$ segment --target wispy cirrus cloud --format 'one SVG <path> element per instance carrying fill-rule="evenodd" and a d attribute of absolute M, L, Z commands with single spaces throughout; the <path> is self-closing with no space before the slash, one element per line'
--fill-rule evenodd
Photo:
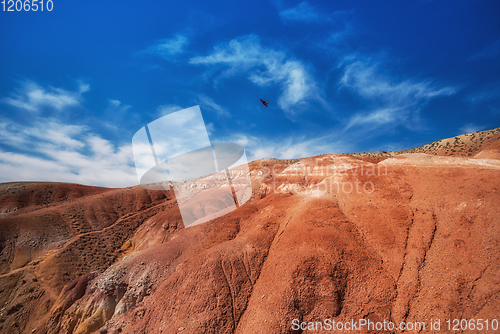
<path fill-rule="evenodd" d="M 81 103 L 83 93 L 87 92 L 90 88 L 89 84 L 81 83 L 80 82 L 78 90 L 74 92 L 65 90 L 60 88 L 51 87 L 45 88 L 31 81 L 26 81 L 9 97 L 3 98 L 2 102 L 15 107 L 33 112 L 38 112 L 43 107 L 47 107 L 55 109 L 59 111 L 69 107 L 79 106 Z"/>
<path fill-rule="evenodd" d="M 0 116 L 0 182 L 25 181 L 45 181 L 68 182 L 113 187 L 131 186 L 138 183 L 133 164 L 131 145 L 117 145 L 97 134 L 88 126 L 80 124 L 72 124 L 61 120 L 60 111 L 70 107 L 79 106 L 84 103 L 82 94 L 90 89 L 88 85 L 80 83 L 79 88 L 76 92 L 54 87 L 45 88 L 32 81 L 25 81 L 4 103 L 30 111 L 29 117 L 19 118 L 10 118 L 6 115 Z M 130 106 L 110 98 L 104 113 L 126 113 Z M 44 114 L 38 112 L 43 106 Z"/>
<path fill-rule="evenodd" d="M 279 11 L 279 15 L 282 21 L 286 23 L 291 21 L 306 22 L 317 22 L 324 17 L 317 12 L 308 2 L 303 2 L 294 7 Z"/>
<path fill-rule="evenodd" d="M 244 147 L 249 160 L 254 160 L 266 158 L 281 158 L 286 159 L 307 157 L 316 155 L 325 154 L 341 153 L 352 151 L 353 146 L 345 141 L 341 135 L 331 133 L 324 135 L 307 136 L 301 135 L 276 138 L 259 137 L 242 133 L 236 133 L 227 138 L 223 138 L 222 141 L 236 143 Z"/>
<path fill-rule="evenodd" d="M 346 129 L 348 129 L 354 126 L 358 125 L 358 126 L 362 125 L 377 126 L 383 124 L 393 123 L 398 122 L 403 122 L 409 115 L 401 108 L 392 108 L 382 108 L 371 111 L 367 113 L 358 113 L 352 116 L 348 121 Z"/>
<path fill-rule="evenodd" d="M 2 148 L 0 148 L 0 182 L 25 181 L 49 181 L 66 182 L 113 187 L 131 186 L 138 183 L 133 164 L 131 145 L 117 146 L 105 139 L 95 134 L 90 133 L 88 127 L 61 123 L 55 119 L 39 119 L 31 125 L 20 124 L 8 119 L 3 119 L 0 123 L 0 141 Z"/>
<path fill-rule="evenodd" d="M 160 105 L 156 110 L 159 116 L 164 116 L 174 112 L 182 110 L 184 108 L 176 104 L 166 104 L 164 105 Z"/>
<path fill-rule="evenodd" d="M 368 107 L 372 111 L 357 113 L 350 118 L 347 124 L 347 128 L 355 126 L 366 126 L 375 127 L 385 124 L 400 124 L 408 126 L 407 121 L 412 117 L 418 116 L 418 112 L 433 98 L 453 95 L 458 91 L 458 87 L 441 86 L 430 80 L 407 79 L 403 80 L 393 77 L 382 69 L 381 63 L 368 59 L 357 59 L 345 66 L 344 72 L 340 81 L 340 88 L 344 88 L 362 98 L 368 103 Z"/>
<path fill-rule="evenodd" d="M 189 42 L 187 37 L 180 34 L 176 34 L 173 38 L 161 40 L 155 44 L 147 48 L 144 52 L 150 54 L 154 55 L 159 56 L 165 59 L 171 59 L 172 56 L 183 53 L 185 47 Z"/>
<path fill-rule="evenodd" d="M 119 136 L 125 135 L 122 126 L 123 126 L 125 122 L 133 123 L 138 121 L 138 114 L 131 112 L 132 106 L 126 104 L 119 100 L 115 99 L 108 99 L 108 105 L 102 114 L 102 119 L 98 122 L 103 126 L 112 131 Z"/>
<path fill-rule="evenodd" d="M 108 110 L 110 110 L 114 112 L 117 112 L 121 114 L 126 112 L 132 107 L 129 105 L 123 104 L 121 101 L 113 99 L 108 99 Z"/>
<path fill-rule="evenodd" d="M 225 108 L 218 104 L 211 98 L 204 94 L 198 94 L 198 96 L 196 100 L 200 105 L 208 110 L 214 111 L 217 115 L 221 117 L 224 116 L 226 117 L 230 115 L 228 111 Z"/>
<path fill-rule="evenodd" d="M 284 112 L 291 114 L 299 111 L 301 106 L 309 100 L 321 100 L 315 81 L 304 63 L 286 55 L 283 51 L 276 50 L 272 48 L 262 46 L 259 38 L 253 34 L 233 39 L 228 43 L 215 46 L 213 52 L 206 56 L 198 56 L 190 59 L 190 63 L 194 65 L 217 66 L 224 69 L 221 74 L 221 78 L 239 75 L 246 75 L 249 80 L 256 85 L 262 87 L 276 85 L 281 86 L 281 94 L 278 99 L 278 104 Z"/>
<path fill-rule="evenodd" d="M 490 89 L 480 90 L 482 91 L 477 91 L 468 95 L 465 97 L 465 101 L 466 101 L 472 104 L 477 104 L 497 99 L 500 99 L 500 88 L 497 87 L 493 88 L 490 87 Z"/>
<path fill-rule="evenodd" d="M 340 10 L 332 12 L 326 12 L 322 9 L 318 9 L 310 5 L 308 2 L 304 1 L 294 7 L 279 10 L 279 15 L 282 22 L 286 24 L 299 23 L 308 23 L 327 24 L 331 24 L 338 25 L 339 21 L 342 23 L 345 21 L 346 17 L 350 15 L 353 11 Z"/>
<path fill-rule="evenodd" d="M 484 59 L 487 58 L 498 58 L 500 55 L 500 38 L 499 38 L 483 49 L 482 50 L 475 53 L 468 59 L 472 61 Z"/>
<path fill-rule="evenodd" d="M 473 123 L 468 123 L 461 127 L 459 130 L 461 133 L 470 133 L 480 131 L 486 129 L 486 126 L 482 125 L 478 125 Z"/>
<path fill-rule="evenodd" d="M 73 138 L 80 135 L 88 129 L 83 126 L 68 125 L 62 124 L 54 119 L 46 119 L 41 127 L 39 123 L 29 126 L 16 123 L 8 119 L 6 119 L 0 122 L 0 143 L 8 145 L 19 150 L 25 150 L 33 146 L 44 145 L 59 145 L 59 146 L 73 149 L 82 147 L 84 145 L 79 141 Z"/>
<path fill-rule="evenodd" d="M 343 44 L 345 44 L 349 39 L 353 39 L 356 33 L 353 27 L 350 23 L 345 23 L 344 26 L 330 32 L 327 38 L 316 44 L 320 47 L 326 49 L 335 53 L 339 53 L 344 51 Z"/>
<path fill-rule="evenodd" d="M 450 95 L 456 93 L 457 89 L 453 87 L 438 87 L 429 80 L 420 81 L 408 79 L 403 81 L 394 80 L 380 71 L 379 64 L 368 61 L 358 60 L 346 66 L 344 73 L 340 82 L 343 87 L 347 87 L 356 92 L 360 95 L 367 98 L 378 98 L 383 99 L 393 104 L 413 104 L 423 99 L 428 99 L 443 95 Z"/>
<path fill-rule="evenodd" d="M 157 109 L 158 116 L 161 117 L 169 114 L 175 112 L 185 109 L 185 108 L 180 106 L 176 104 L 166 104 L 164 105 L 160 105 Z M 207 132 L 209 136 L 214 132 L 215 128 L 213 123 L 207 123 L 205 119 L 205 125 Z"/>

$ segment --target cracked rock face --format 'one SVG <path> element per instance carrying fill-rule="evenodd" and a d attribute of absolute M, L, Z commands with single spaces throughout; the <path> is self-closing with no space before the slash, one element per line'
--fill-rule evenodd
<path fill-rule="evenodd" d="M 500 166 L 497 160 L 499 136 L 497 131 L 481 141 L 483 151 L 472 150 L 468 156 L 437 156 L 420 152 L 397 155 L 390 152 L 379 156 L 347 156 L 329 155 L 290 161 L 270 159 L 250 163 L 250 173 L 253 183 L 252 199 L 231 213 L 200 225 L 184 228 L 173 192 L 146 190 L 140 187 L 108 189 L 59 184 L 11 184 L 0 190 L 0 213 L 0 333 L 294 333 L 291 321 L 316 322 L 327 318 L 345 322 L 358 320 L 406 322 L 454 319 L 497 319 L 500 312 Z M 437 152 L 445 152 L 451 146 L 428 145 Z M 464 143 L 465 139 L 450 142 Z"/>

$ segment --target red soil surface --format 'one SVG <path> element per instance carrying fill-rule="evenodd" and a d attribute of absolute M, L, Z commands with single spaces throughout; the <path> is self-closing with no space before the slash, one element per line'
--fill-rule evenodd
<path fill-rule="evenodd" d="M 8 183 L 0 186 L 0 333 L 328 333 L 332 331 L 293 330 L 292 320 L 308 323 L 329 319 L 345 322 L 362 319 L 378 322 L 425 322 L 428 333 L 431 320 L 441 319 L 441 332 L 448 332 L 446 319 L 490 319 L 500 320 L 500 131 L 478 133 L 453 154 L 448 147 L 404 153 L 326 155 L 298 160 L 267 159 L 250 163 L 254 193 L 251 200 L 231 213 L 200 225 L 184 228 L 173 192 L 146 190 L 141 187 L 110 189 L 58 183 Z M 370 331 L 380 333 L 401 333 L 396 329 Z"/>

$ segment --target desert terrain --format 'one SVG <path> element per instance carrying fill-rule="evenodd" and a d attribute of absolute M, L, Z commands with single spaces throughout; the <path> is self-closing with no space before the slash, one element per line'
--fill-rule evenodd
<path fill-rule="evenodd" d="M 0 333 L 74 334 L 107 333 L 235 333 L 239 334 L 328 333 L 333 331 L 309 326 L 328 318 L 345 324 L 352 321 L 408 323 L 425 322 L 425 329 L 404 332 L 457 332 L 447 330 L 446 319 L 489 319 L 490 330 L 467 330 L 458 332 L 490 333 L 493 319 L 500 320 L 500 128 L 445 139 L 406 151 L 371 153 L 332 154 L 289 160 L 267 159 L 250 162 L 250 171 L 253 190 L 251 200 L 228 214 L 200 225 L 184 228 L 173 190 L 148 190 L 138 186 L 121 189 L 112 189 L 61 183 L 23 182 L 0 184 Z M 365 326 L 358 333 L 402 333 L 400 329 L 369 330 Z M 430 329 L 430 322 L 440 320 L 440 330 Z M 305 323 L 302 329 L 292 324 Z"/>

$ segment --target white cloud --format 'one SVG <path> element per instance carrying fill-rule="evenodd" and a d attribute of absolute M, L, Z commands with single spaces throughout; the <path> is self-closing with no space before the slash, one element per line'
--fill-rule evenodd
<path fill-rule="evenodd" d="M 342 86 L 349 88 L 364 97 L 371 98 L 381 98 L 394 103 L 412 103 L 421 99 L 428 99 L 439 96 L 456 94 L 457 89 L 453 87 L 444 87 L 442 88 L 434 87 L 430 81 L 417 81 L 411 80 L 399 81 L 393 80 L 388 76 L 380 73 L 378 64 L 370 64 L 363 61 L 356 61 L 347 66 L 340 82 Z"/>
<path fill-rule="evenodd" d="M 156 44 L 149 47 L 144 51 L 150 54 L 157 55 L 163 58 L 168 59 L 175 55 L 180 54 L 184 52 L 184 48 L 188 43 L 188 38 L 182 35 L 178 34 L 173 38 L 169 39 L 164 39 L 160 41 Z"/>
<path fill-rule="evenodd" d="M 347 124 L 346 129 L 350 129 L 352 126 L 359 125 L 377 125 L 390 123 L 403 120 L 407 116 L 404 110 L 396 108 L 383 108 L 372 111 L 368 113 L 359 113 L 352 116 Z"/>
<path fill-rule="evenodd" d="M 304 23 L 312 23 L 329 24 L 338 25 L 339 22 L 345 23 L 346 17 L 350 15 L 353 11 L 340 10 L 336 11 L 330 13 L 312 6 L 307 2 L 304 1 L 298 5 L 292 8 L 284 9 L 279 11 L 279 16 L 283 23 L 288 24 L 297 23 L 295 22 Z"/>
<path fill-rule="evenodd" d="M 88 84 L 80 83 L 79 88 L 75 93 L 63 89 L 50 87 L 44 88 L 34 82 L 25 81 L 6 102 L 30 111 L 38 111 L 41 107 L 45 107 L 48 115 L 43 117 L 39 114 L 31 114 L 21 120 L 16 121 L 4 116 L 0 117 L 0 182 L 17 181 L 45 181 L 66 182 L 113 187 L 118 187 L 134 185 L 138 183 L 135 171 L 131 145 L 116 145 L 101 136 L 92 133 L 88 127 L 83 125 L 66 123 L 61 121 L 59 111 L 71 106 L 81 105 L 83 99 L 81 95 L 90 89 Z M 104 111 L 111 115 L 120 120 L 130 107 L 115 99 L 108 99 L 108 108 Z"/>
<path fill-rule="evenodd" d="M 476 92 L 468 95 L 465 99 L 468 102 L 472 104 L 476 104 L 491 100 L 498 99 L 500 96 L 500 89 L 498 88 L 493 88 L 493 89 Z"/>
<path fill-rule="evenodd" d="M 500 55 L 500 38 L 495 41 L 482 50 L 478 52 L 477 52 L 470 57 L 469 60 L 480 60 L 486 58 L 498 58 Z"/>
<path fill-rule="evenodd" d="M 388 74 L 383 73 L 380 64 L 373 61 L 369 60 L 356 60 L 345 67 L 344 73 L 340 81 L 340 87 L 347 89 L 366 99 L 375 106 L 372 111 L 358 113 L 352 116 L 348 123 L 347 128 L 357 125 L 368 125 L 374 127 L 383 124 L 394 123 L 408 125 L 404 123 L 413 116 L 432 99 L 441 96 L 447 96 L 455 94 L 459 90 L 455 87 L 441 87 L 429 80 L 420 81 L 412 79 L 402 80 L 394 79 Z"/>
<path fill-rule="evenodd" d="M 345 26 L 341 29 L 330 32 L 327 38 L 319 43 L 318 44 L 319 47 L 323 48 L 335 53 L 340 53 L 344 51 L 343 45 L 350 39 L 352 39 L 355 34 L 354 29 L 351 25 L 346 23 Z"/>
<path fill-rule="evenodd" d="M 301 2 L 298 6 L 284 10 L 279 12 L 280 17 L 284 22 L 291 21 L 316 22 L 320 19 L 320 15 L 316 12 L 314 8 L 306 2 Z"/>
<path fill-rule="evenodd" d="M 199 103 L 203 111 L 203 108 L 216 112 L 218 116 L 225 116 L 225 117 L 229 116 L 229 112 L 224 108 L 218 104 L 211 98 L 207 96 L 204 94 L 199 94 L 197 98 L 197 103 Z"/>
<path fill-rule="evenodd" d="M 17 124 L 9 120 L 5 120 L 0 123 L 0 127 L 2 130 L 0 133 L 0 141 L 5 144 L 21 149 L 32 146 L 32 142 L 34 142 L 38 145 L 41 143 L 48 143 L 54 145 L 60 145 L 72 148 L 80 148 L 83 146 L 80 141 L 73 139 L 87 130 L 84 126 L 64 125 L 53 119 L 44 121 L 43 126 L 29 126 Z"/>
<path fill-rule="evenodd" d="M 321 100 L 318 91 L 316 83 L 307 69 L 306 65 L 300 61 L 287 56 L 284 52 L 262 46 L 258 37 L 254 35 L 250 35 L 234 39 L 224 45 L 218 45 L 214 47 L 214 51 L 209 56 L 201 56 L 195 57 L 190 60 L 190 64 L 209 65 L 220 65 L 226 69 L 222 72 L 222 77 L 227 77 L 242 74 L 248 75 L 248 79 L 255 84 L 262 87 L 274 85 L 280 85 L 282 93 L 277 100 L 279 106 L 287 113 L 292 114 L 299 111 L 300 105 L 308 100 Z"/>
<path fill-rule="evenodd" d="M 163 116 L 167 115 L 174 112 L 182 110 L 184 108 L 178 105 L 174 104 L 164 104 L 166 105 L 161 105 L 157 108 L 157 112 L 160 117 Z"/>
<path fill-rule="evenodd" d="M 81 102 L 81 96 L 84 92 L 88 91 L 90 87 L 88 84 L 80 83 L 78 91 L 74 92 L 67 91 L 60 88 L 56 88 L 52 87 L 44 88 L 31 81 L 25 81 L 19 89 L 9 97 L 1 99 L 3 102 L 12 106 L 34 112 L 39 111 L 41 107 L 48 107 L 53 108 L 59 111 L 69 107 L 79 106 Z"/>
<path fill-rule="evenodd" d="M 265 158 L 279 158 L 288 159 L 306 157 L 323 154 L 327 154 L 349 152 L 353 147 L 342 141 L 341 136 L 331 135 L 320 135 L 310 138 L 303 136 L 297 136 L 275 139 L 271 139 L 263 137 L 259 137 L 243 134 L 237 134 L 225 139 L 224 137 L 223 142 L 232 142 L 240 145 L 244 147 L 249 161 Z"/>
<path fill-rule="evenodd" d="M 110 111 L 116 112 L 121 114 L 129 110 L 132 107 L 129 105 L 123 104 L 122 102 L 118 100 L 108 99 L 108 104 L 109 102 L 108 109 Z"/>
<path fill-rule="evenodd" d="M 132 150 L 130 145 L 115 146 L 109 141 L 89 132 L 86 127 L 62 123 L 53 119 L 46 119 L 35 122 L 32 126 L 17 124 L 10 120 L 4 120 L 0 125 L 2 131 L 0 135 L 0 142 L 5 145 L 13 147 L 15 152 L 0 150 L 0 182 L 19 181 L 49 181 L 66 182 L 113 187 L 121 187 L 134 185 L 138 183 L 132 156 Z"/>
<path fill-rule="evenodd" d="M 205 123 L 207 132 L 209 136 L 215 131 L 215 127 L 213 123 L 209 122 L 210 123 Z"/>
<path fill-rule="evenodd" d="M 482 125 L 477 125 L 473 123 L 468 123 L 461 127 L 459 130 L 462 133 L 468 133 L 477 132 L 485 129 L 487 127 Z"/>

